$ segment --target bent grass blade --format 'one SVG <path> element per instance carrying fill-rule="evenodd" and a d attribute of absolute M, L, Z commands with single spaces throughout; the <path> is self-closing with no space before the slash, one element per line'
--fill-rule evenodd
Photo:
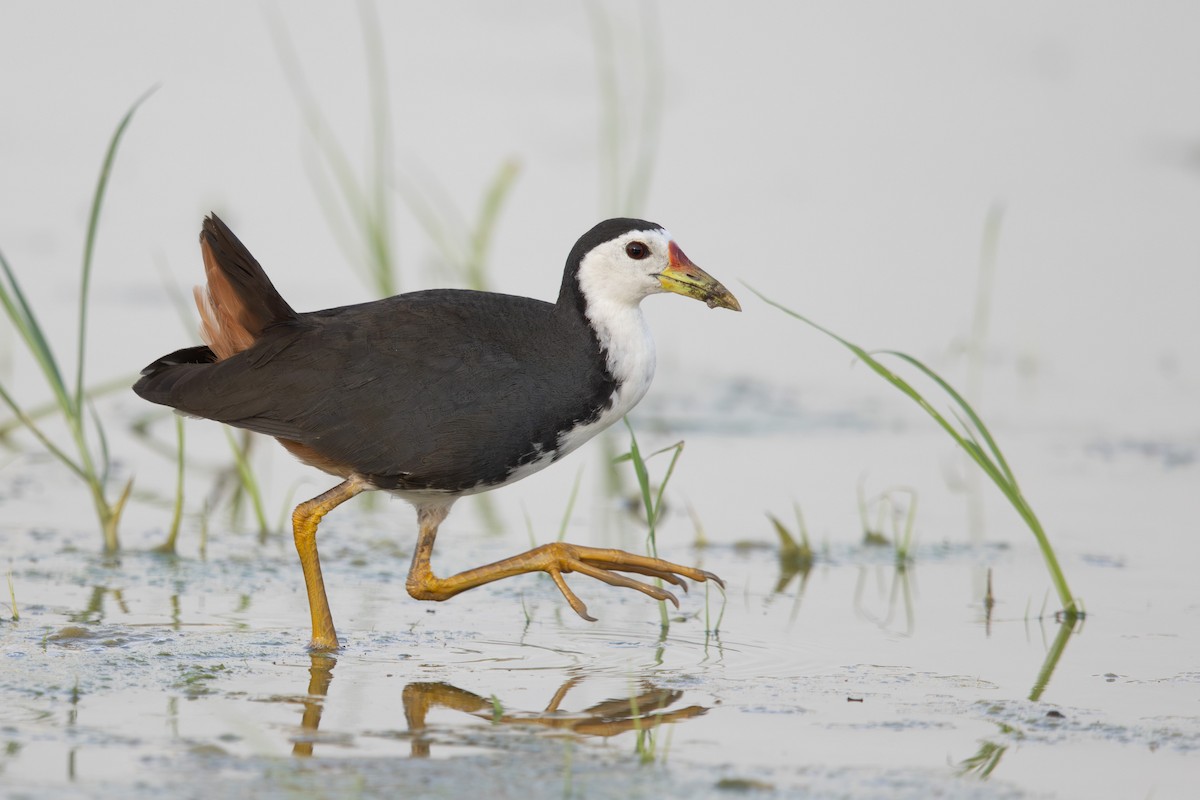
<path fill-rule="evenodd" d="M 907 381 L 878 360 L 873 354 L 802 315 L 767 297 L 752 287 L 748 287 L 763 301 L 823 333 L 853 352 L 862 362 L 920 406 L 971 458 L 996 485 L 1025 522 L 1035 537 L 1061 604 L 1063 616 L 1069 620 L 1081 618 L 1083 613 L 1080 603 L 1072 594 L 1047 534 L 1023 493 L 999 446 L 983 421 L 960 393 L 932 369 L 914 357 L 898 351 L 877 351 L 881 355 L 889 355 L 910 365 L 930 379 L 949 396 L 953 403 L 951 413 L 960 428 L 956 427 Z"/>

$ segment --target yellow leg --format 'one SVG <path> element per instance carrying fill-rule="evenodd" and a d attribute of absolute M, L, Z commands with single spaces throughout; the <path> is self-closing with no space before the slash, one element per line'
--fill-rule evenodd
<path fill-rule="evenodd" d="M 334 508 L 365 490 L 367 486 L 357 478 L 353 477 L 320 495 L 297 506 L 292 515 L 294 538 L 304 575 L 312 620 L 312 638 L 309 645 L 310 650 L 336 650 L 339 646 L 323 581 L 316 544 L 316 532 L 321 519 Z"/>
<path fill-rule="evenodd" d="M 540 546 L 510 558 L 443 578 L 436 577 L 432 571 L 430 561 L 438 527 L 448 512 L 448 507 L 421 508 L 418 513 L 420 531 L 406 585 L 409 594 L 416 599 L 441 601 L 474 587 L 515 575 L 539 571 L 548 573 L 572 608 L 584 619 L 594 621 L 586 607 L 566 584 L 563 574 L 578 572 L 609 584 L 638 590 L 658 600 L 669 600 L 678 608 L 678 600 L 671 592 L 618 573 L 629 572 L 658 578 L 687 590 L 687 586 L 680 576 L 699 581 L 711 580 L 724 587 L 723 583 L 714 573 L 620 550 L 594 548 L 558 542 Z"/>

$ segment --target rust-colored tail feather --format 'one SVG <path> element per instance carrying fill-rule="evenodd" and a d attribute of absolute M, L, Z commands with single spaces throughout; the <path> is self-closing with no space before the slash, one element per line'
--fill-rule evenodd
<path fill-rule="evenodd" d="M 194 287 L 194 297 L 201 319 L 200 336 L 219 359 L 225 359 L 250 347 L 269 325 L 296 318 L 296 313 L 280 295 L 256 260 L 225 224 L 213 213 L 204 220 L 200 238 L 207 283 L 205 287 Z"/>

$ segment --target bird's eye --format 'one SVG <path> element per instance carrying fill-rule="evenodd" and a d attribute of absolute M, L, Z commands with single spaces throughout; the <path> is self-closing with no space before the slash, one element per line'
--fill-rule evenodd
<path fill-rule="evenodd" d="M 639 241 L 632 241 L 626 247 L 626 252 L 629 257 L 636 260 L 641 260 L 647 257 L 650 253 L 648 246 Z"/>

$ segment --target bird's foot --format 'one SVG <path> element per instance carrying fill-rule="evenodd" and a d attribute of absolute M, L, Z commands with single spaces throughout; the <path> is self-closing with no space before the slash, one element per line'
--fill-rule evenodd
<path fill-rule="evenodd" d="M 699 582 L 712 580 L 724 589 L 724 582 L 713 573 L 651 557 L 633 554 L 622 550 L 594 548 L 564 543 L 556 543 L 543 547 L 555 549 L 546 554 L 555 556 L 556 563 L 546 569 L 572 608 L 585 620 L 596 621 L 588 613 L 586 607 L 566 584 L 562 573 L 577 572 L 612 585 L 634 589 L 661 601 L 670 601 L 677 609 L 680 603 L 673 593 L 657 586 L 619 574 L 625 572 L 649 576 L 688 590 L 684 577 Z"/>
<path fill-rule="evenodd" d="M 586 620 L 595 621 L 588 613 L 586 605 L 571 590 L 563 576 L 568 573 L 577 572 L 615 586 L 634 589 L 661 601 L 671 601 L 678 609 L 679 603 L 673 592 L 620 573 L 634 573 L 659 579 L 687 590 L 684 577 L 698 582 L 713 581 L 724 589 L 724 582 L 711 572 L 621 550 L 596 548 L 557 542 L 538 547 L 508 559 L 442 579 L 435 577 L 425 565 L 415 567 L 408 580 L 408 591 L 415 599 L 442 600 L 479 585 L 518 574 L 541 571 L 549 574 L 573 610 Z"/>

